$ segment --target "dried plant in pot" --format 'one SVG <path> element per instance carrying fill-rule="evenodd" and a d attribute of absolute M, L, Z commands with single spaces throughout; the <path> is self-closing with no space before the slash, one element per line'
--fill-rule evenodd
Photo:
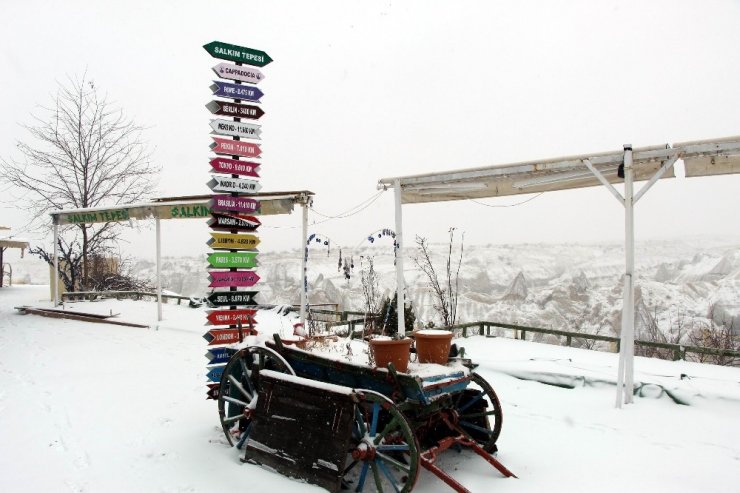
<path fill-rule="evenodd" d="M 402 338 L 383 336 L 379 336 L 369 340 L 371 365 L 372 364 L 377 368 L 387 368 L 388 363 L 393 363 L 396 370 L 402 373 L 406 372 L 408 367 L 410 350 L 412 340 L 406 337 Z"/>

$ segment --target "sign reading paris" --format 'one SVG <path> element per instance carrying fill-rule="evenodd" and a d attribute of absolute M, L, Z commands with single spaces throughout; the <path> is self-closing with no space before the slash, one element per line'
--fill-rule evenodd
<path fill-rule="evenodd" d="M 212 57 L 220 59 L 243 63 L 250 65 L 262 67 L 273 61 L 264 51 L 262 51 L 230 44 L 218 41 L 214 41 L 202 46 Z"/>

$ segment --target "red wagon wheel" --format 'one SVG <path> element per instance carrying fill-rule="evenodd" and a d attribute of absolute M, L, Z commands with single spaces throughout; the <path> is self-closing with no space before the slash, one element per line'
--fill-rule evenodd
<path fill-rule="evenodd" d="M 368 491 L 405 493 L 412 490 L 418 476 L 420 455 L 418 442 L 407 419 L 391 400 L 379 393 L 367 390 L 356 390 L 360 401 L 355 408 L 355 420 L 353 426 L 350 449 L 351 459 L 343 474 L 343 483 L 357 493 Z"/>
<path fill-rule="evenodd" d="M 287 361 L 279 354 L 272 349 L 260 346 L 250 346 L 239 351 L 232 356 L 225 368 L 221 379 L 218 403 L 219 415 L 223 431 L 230 445 L 234 445 L 233 438 L 238 439 L 237 446 L 240 449 L 249 434 L 251 420 L 251 411 L 255 408 L 260 385 L 259 372 L 266 369 L 296 375 Z"/>
<path fill-rule="evenodd" d="M 496 450 L 496 443 L 501 431 L 503 417 L 500 402 L 495 392 L 489 383 L 482 377 L 473 371 L 467 388 L 453 399 L 453 409 L 457 415 L 458 425 L 467 433 L 485 450 L 490 453 Z"/>

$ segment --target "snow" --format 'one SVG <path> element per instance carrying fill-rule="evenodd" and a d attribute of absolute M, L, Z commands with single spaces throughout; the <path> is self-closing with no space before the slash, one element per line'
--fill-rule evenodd
<path fill-rule="evenodd" d="M 214 402 L 205 399 L 205 309 L 172 304 L 163 305 L 165 321 L 156 323 L 156 304 L 147 301 L 113 300 L 68 304 L 67 308 L 99 313 L 121 313 L 116 319 L 150 324 L 150 330 L 17 314 L 14 305 L 48 306 L 49 286 L 15 286 L 0 289 L 0 462 L 0 491 L 225 492 L 246 484 L 255 491 L 307 492 L 324 490 L 282 476 L 259 466 L 239 462 L 240 454 L 225 443 Z M 666 492 L 737 492 L 740 478 L 740 369 L 690 363 L 635 358 L 635 380 L 640 389 L 634 403 L 619 410 L 614 408 L 617 355 L 501 338 L 475 337 L 456 341 L 479 366 L 476 371 L 492 384 L 501 399 L 504 416 L 498 459 L 520 478 L 506 479 L 482 459 L 467 451 L 443 453 L 437 464 L 474 492 L 548 491 L 552 493 L 637 491 Z M 258 330 L 292 334 L 292 320 L 274 310 L 257 312 Z M 422 470 L 415 491 L 434 493 L 452 491 L 429 472 Z"/>

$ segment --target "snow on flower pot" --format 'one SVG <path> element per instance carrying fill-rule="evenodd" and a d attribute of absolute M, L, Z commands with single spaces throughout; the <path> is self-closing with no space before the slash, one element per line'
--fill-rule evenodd
<path fill-rule="evenodd" d="M 428 363 L 447 364 L 453 333 L 445 330 L 431 329 L 426 329 L 414 332 L 419 363 Z"/>
<path fill-rule="evenodd" d="M 394 339 L 381 337 L 369 340 L 371 353 L 376 368 L 387 368 L 388 363 L 392 363 L 398 372 L 405 373 L 408 367 L 410 348 L 412 340 L 410 338 L 398 339 Z"/>

